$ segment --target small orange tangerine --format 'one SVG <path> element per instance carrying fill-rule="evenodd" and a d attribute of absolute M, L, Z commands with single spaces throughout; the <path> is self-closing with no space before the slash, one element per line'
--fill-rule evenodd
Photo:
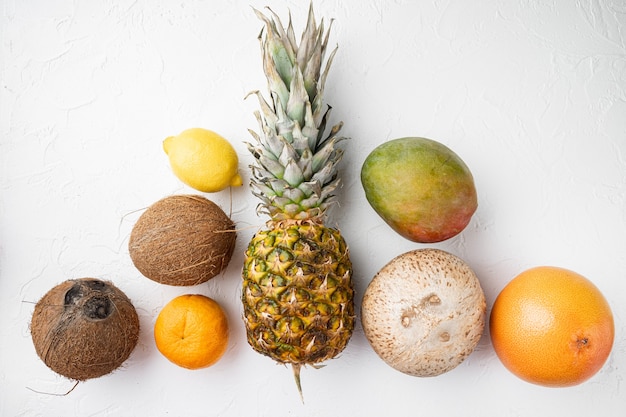
<path fill-rule="evenodd" d="M 601 369 L 610 354 L 614 339 L 614 320 L 609 304 L 596 286 L 583 276 L 563 268 L 543 266 L 530 269 L 515 277 L 497 296 L 490 315 L 490 334 L 495 352 L 506 368 L 523 380 L 542 386 L 555 387 L 565 387 L 579 384 L 589 379 Z"/>
<path fill-rule="evenodd" d="M 228 344 L 229 332 L 227 318 L 220 305 L 212 299 L 203 295 L 196 294 L 180 295 L 173 299 L 163 307 L 156 320 L 154 328 L 154 337 L 157 348 L 167 359 L 179 366 L 189 369 L 198 369 L 210 366 L 217 362 L 225 352 Z"/>

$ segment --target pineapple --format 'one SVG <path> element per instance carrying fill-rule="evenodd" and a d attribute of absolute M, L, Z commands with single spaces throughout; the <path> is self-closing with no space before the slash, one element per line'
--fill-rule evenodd
<path fill-rule="evenodd" d="M 255 113 L 261 132 L 250 131 L 256 142 L 247 145 L 255 160 L 252 166 L 251 191 L 261 200 L 257 212 L 270 216 L 270 220 L 251 240 L 246 251 L 243 271 L 242 298 L 248 343 L 258 352 L 284 364 L 290 364 L 301 396 L 300 370 L 303 365 L 313 365 L 334 357 L 345 348 L 351 336 L 355 323 L 351 264 L 347 245 L 339 231 L 324 225 L 327 209 L 336 202 L 334 192 L 340 182 L 336 167 L 344 152 L 336 146 L 345 138 L 337 135 L 343 125 L 339 122 L 325 133 L 330 107 L 323 108 L 322 98 L 326 77 L 337 48 L 332 51 L 322 71 L 330 29 L 324 33 L 324 21 L 317 26 L 311 4 L 306 25 L 299 46 L 296 41 L 290 15 L 287 29 L 283 26 L 278 16 L 270 10 L 270 17 L 255 9 L 256 14 L 266 25 L 259 38 L 263 55 L 263 64 L 271 99 L 267 102 L 257 90 L 249 94 L 257 94 L 261 110 Z"/>

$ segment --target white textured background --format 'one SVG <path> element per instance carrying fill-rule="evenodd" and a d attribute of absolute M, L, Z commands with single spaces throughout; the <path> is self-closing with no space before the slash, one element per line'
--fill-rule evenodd
<path fill-rule="evenodd" d="M 468 228 L 458 238 L 436 245 L 465 259 L 479 275 L 489 306 L 506 283 L 525 268 L 546 264 L 570 268 L 590 278 L 606 295 L 615 315 L 616 337 L 613 353 L 602 370 L 585 384 L 565 389 L 542 388 L 521 381 L 504 369 L 492 349 L 487 331 L 473 355 L 455 370 L 435 378 L 421 379 L 403 375 L 384 364 L 369 346 L 359 325 L 344 353 L 319 371 L 308 367 L 302 374 L 306 404 L 301 405 L 290 370 L 250 350 L 245 340 L 239 297 L 243 251 L 254 230 L 266 221 L 255 214 L 256 201 L 246 185 L 232 192 L 232 216 L 241 229 L 234 258 L 224 274 L 201 286 L 186 288 L 161 286 L 139 275 L 126 252 L 129 234 L 142 209 L 168 194 L 193 193 L 172 175 L 160 141 L 189 127 L 208 127 L 228 138 L 238 150 L 246 184 L 251 160 L 244 146 L 255 123 L 256 99 L 243 100 L 251 89 L 265 89 L 257 37 L 262 25 L 249 7 L 270 4 L 284 18 L 290 8 L 298 33 L 303 27 L 308 1 L 207 0 L 1 0 L 0 29 L 0 416 L 9 416 L 487 416 L 624 416 L 626 408 L 626 2 L 622 0 L 485 0 L 424 0 L 314 1 L 318 18 L 336 18 L 330 42 L 340 47 L 327 84 L 326 101 L 334 107 L 333 120 L 344 120 L 347 154 L 342 165 L 341 209 L 333 211 L 330 222 L 340 227 L 351 247 L 358 303 L 375 272 L 396 255 L 421 246 L 394 234 L 367 204 L 359 180 L 360 167 L 367 154 L 382 141 L 413 134 L 439 140 L 456 151 L 472 169 L 479 192 L 479 208 Z M 67 397 L 38 394 L 31 390 L 63 394 L 74 383 L 53 373 L 36 356 L 28 330 L 34 302 L 61 280 L 86 276 L 112 280 L 134 301 L 143 329 L 139 344 L 124 366 L 110 375 L 82 383 Z M 162 305 L 182 293 L 201 293 L 217 299 L 228 312 L 232 330 L 229 349 L 218 365 L 191 372 L 168 363 L 153 346 L 152 325 Z M 231 198 L 227 191 L 207 196 L 229 211 Z"/>

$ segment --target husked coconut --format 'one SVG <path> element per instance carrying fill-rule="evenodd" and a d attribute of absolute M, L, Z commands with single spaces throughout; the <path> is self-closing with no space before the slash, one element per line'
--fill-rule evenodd
<path fill-rule="evenodd" d="M 423 377 L 440 375 L 455 368 L 471 354 L 481 338 L 485 324 L 486 302 L 479 281 L 474 273 L 463 260 L 447 252 L 436 249 L 420 249 L 403 254 L 393 259 L 379 271 L 368 286 L 362 304 L 362 322 L 365 335 L 376 353 L 389 365 L 399 371 L 410 375 Z"/>
<path fill-rule="evenodd" d="M 235 224 L 217 204 L 199 195 L 177 195 L 164 198 L 151 205 L 140 217 L 134 226 L 129 239 L 129 254 L 135 266 L 143 275 L 152 280 L 164 284 L 176 286 L 190 286 L 205 282 L 219 274 L 229 264 L 235 245 L 236 237 Z"/>
<path fill-rule="evenodd" d="M 130 355 L 138 342 L 139 330 L 139 320 L 135 309 L 129 298 L 118 288 L 110 282 L 92 278 L 83 278 L 66 281 L 52 288 L 37 302 L 32 316 L 30 328 L 33 342 L 38 355 L 48 367 L 57 373 L 71 379 L 81 381 L 102 376 L 118 368 Z"/>

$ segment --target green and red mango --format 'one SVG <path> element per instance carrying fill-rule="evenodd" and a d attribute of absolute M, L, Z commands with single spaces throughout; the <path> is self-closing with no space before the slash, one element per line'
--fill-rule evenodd
<path fill-rule="evenodd" d="M 398 233 L 409 240 L 422 243 L 431 243 L 443 241 L 457 235 L 466 227 L 477 208 L 477 195 L 472 174 L 467 166 L 459 156 L 446 146 L 434 140 L 416 137 L 406 137 L 386 142 L 374 149 L 364 161 L 361 172 L 361 180 L 367 199 L 375 211 Z"/>

